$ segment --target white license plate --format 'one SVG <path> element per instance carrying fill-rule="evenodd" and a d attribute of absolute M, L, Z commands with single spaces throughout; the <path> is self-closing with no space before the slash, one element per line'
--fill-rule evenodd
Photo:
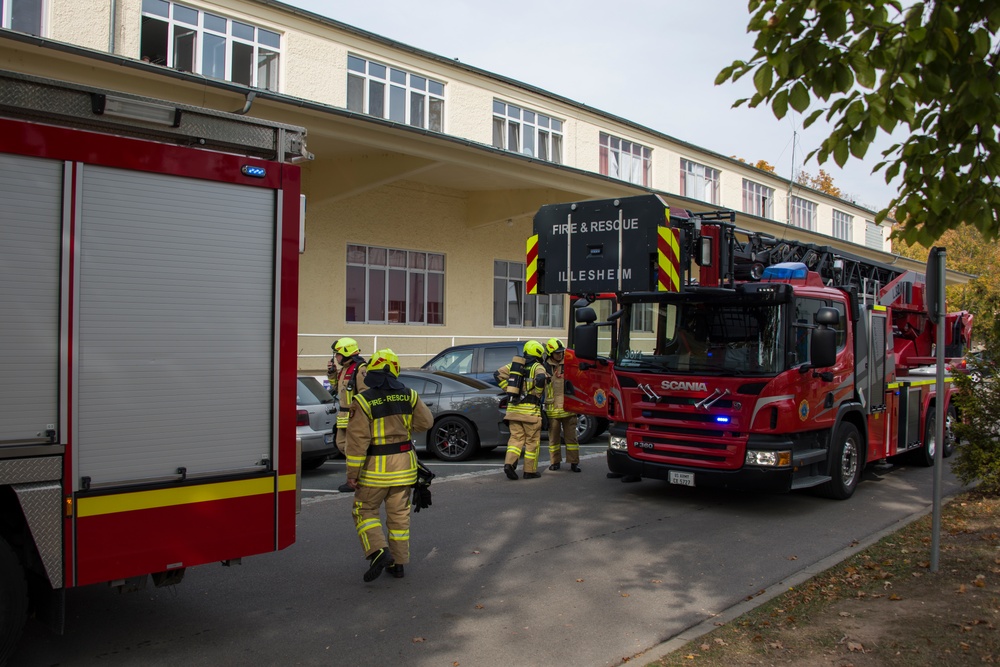
<path fill-rule="evenodd" d="M 695 486 L 694 473 L 674 471 L 668 471 L 668 483 L 693 487 Z"/>
<path fill-rule="evenodd" d="M 333 434 L 324 434 L 325 445 L 326 444 L 328 445 L 333 443 L 334 438 Z"/>

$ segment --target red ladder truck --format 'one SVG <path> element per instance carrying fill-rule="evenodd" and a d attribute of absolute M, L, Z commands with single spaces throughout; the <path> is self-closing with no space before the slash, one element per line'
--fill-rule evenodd
<path fill-rule="evenodd" d="M 188 567 L 213 562 L 237 564 L 242 557 L 283 549 L 294 542 L 299 468 L 295 426 L 296 347 L 301 169 L 292 160 L 307 158 L 302 128 L 8 72 L 0 72 L 0 505 L 0 664 L 10 655 L 29 611 L 61 632 L 67 588 L 102 583 L 125 589 L 178 583 Z"/>
<path fill-rule="evenodd" d="M 646 477 L 686 486 L 712 486 L 780 492 L 813 487 L 829 497 L 844 499 L 852 496 L 866 464 L 905 453 L 921 466 L 934 464 L 935 377 L 914 371 L 933 363 L 936 329 L 924 309 L 924 275 L 832 248 L 738 230 L 733 211 L 702 213 L 672 211 L 657 194 L 634 197 L 543 206 L 534 218 L 534 235 L 528 241 L 528 290 L 576 295 L 567 363 L 567 409 L 611 420 L 608 467 L 630 482 Z M 970 344 L 972 315 L 960 312 L 946 315 L 946 357 L 960 358 Z M 952 454 L 951 424 L 956 414 L 945 395 L 947 424 L 943 455 Z"/>

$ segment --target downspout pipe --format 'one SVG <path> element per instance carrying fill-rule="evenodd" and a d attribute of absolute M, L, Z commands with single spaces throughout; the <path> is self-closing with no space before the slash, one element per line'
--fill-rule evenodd
<path fill-rule="evenodd" d="M 110 0 L 109 32 L 108 50 L 109 54 L 115 54 L 116 42 L 115 38 L 117 18 L 117 0 Z"/>

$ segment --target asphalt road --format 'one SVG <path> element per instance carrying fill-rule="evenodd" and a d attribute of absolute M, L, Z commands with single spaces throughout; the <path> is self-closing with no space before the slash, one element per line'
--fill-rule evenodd
<path fill-rule="evenodd" d="M 304 478 L 303 510 L 299 517 L 297 543 L 285 551 L 245 559 L 241 567 L 194 567 L 178 587 L 120 595 L 100 585 L 68 591 L 67 634 L 55 637 L 32 622 L 11 665 L 149 666 L 302 665 L 413 665 L 422 666 L 617 665 L 758 594 L 780 587 L 797 573 L 900 522 L 931 503 L 933 469 L 899 467 L 885 471 L 870 470 L 852 500 L 837 502 L 804 493 L 768 496 L 675 487 L 654 480 L 629 485 L 606 478 L 602 452 L 584 456 L 582 473 L 543 471 L 542 479 L 510 481 L 501 473 L 502 449 L 471 463 L 446 465 L 427 460 L 440 476 L 433 484 L 433 507 L 412 516 L 411 562 L 402 581 L 384 575 L 368 585 L 361 581 L 366 566 L 350 517 L 350 496 L 330 491 L 343 480 L 343 462 L 332 462 Z M 945 495 L 960 490 L 955 478 L 945 474 Z M 588 450 L 604 451 L 600 442 Z"/>

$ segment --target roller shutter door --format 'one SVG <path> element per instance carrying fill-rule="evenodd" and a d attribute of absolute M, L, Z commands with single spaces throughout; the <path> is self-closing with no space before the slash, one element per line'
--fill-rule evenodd
<path fill-rule="evenodd" d="M 0 445 L 38 441 L 49 427 L 58 428 L 59 365 L 61 214 L 63 163 L 51 160 L 0 154 L 0 307 L 0 367 L 2 374 L 0 385 Z"/>
<path fill-rule="evenodd" d="M 98 485 L 174 476 L 182 466 L 192 476 L 254 467 L 272 456 L 275 218 L 276 192 L 259 188 L 89 166 L 84 170 L 79 270 L 77 427 L 79 475 Z"/>

